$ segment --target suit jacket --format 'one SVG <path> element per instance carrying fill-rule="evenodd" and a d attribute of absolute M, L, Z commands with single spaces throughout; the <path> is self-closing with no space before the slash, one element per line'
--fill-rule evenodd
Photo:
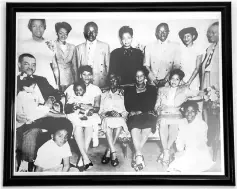
<path fill-rule="evenodd" d="M 144 65 L 144 66 L 149 67 L 151 71 L 149 73 L 148 77 L 152 84 L 155 79 L 159 79 L 157 80 L 163 79 L 167 76 L 172 68 L 177 67 L 177 68 L 181 66 L 179 44 L 174 42 L 169 41 L 165 41 L 162 45 L 160 41 L 156 41 L 156 42 L 146 46 L 145 50 Z"/>
<path fill-rule="evenodd" d="M 34 79 L 35 77 L 36 83 L 38 86 L 45 101 L 47 100 L 49 96 L 53 96 L 57 99 L 55 100 L 60 100 L 60 95 L 57 90 L 54 89 L 49 83 L 46 78 L 45 78 L 41 76 L 33 75 Z M 19 92 L 21 80 L 20 81 L 20 77 L 18 74 L 17 79 L 17 93 Z"/>
<path fill-rule="evenodd" d="M 95 51 L 94 52 L 92 69 L 93 67 L 93 84 L 94 84 L 100 87 L 104 87 L 106 85 L 106 81 L 109 69 L 110 52 L 108 44 L 97 40 L 96 47 Z M 87 51 L 86 46 L 86 42 L 85 42 L 81 44 L 77 46 L 76 45 L 75 52 L 76 53 L 74 53 L 76 57 L 77 71 L 78 73 L 80 66 L 87 65 L 88 65 L 87 56 L 86 57 Z"/>

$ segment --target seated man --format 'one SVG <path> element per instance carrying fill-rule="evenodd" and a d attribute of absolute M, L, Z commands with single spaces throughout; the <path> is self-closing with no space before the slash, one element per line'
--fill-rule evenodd
<path fill-rule="evenodd" d="M 61 100 L 61 95 L 49 84 L 46 78 L 39 76 L 33 74 L 36 70 L 36 60 L 34 56 L 30 54 L 20 54 L 18 64 L 20 73 L 17 77 L 17 94 L 22 87 L 22 85 L 27 78 L 33 78 L 35 84 L 31 91 L 31 95 L 37 99 L 38 105 L 43 104 L 52 104 L 57 101 Z M 37 147 L 36 142 L 40 133 L 41 133 L 41 129 L 48 129 L 42 127 L 43 123 L 40 122 L 40 118 L 36 120 L 31 123 L 27 117 L 27 115 L 23 108 L 21 109 L 17 109 L 16 114 L 16 120 L 19 126 L 16 131 L 17 140 L 16 143 L 17 153 L 17 157 L 20 153 L 20 159 L 24 161 L 20 167 L 28 164 L 29 161 L 29 165 L 33 165 L 33 162 L 35 158 Z M 56 112 L 55 117 L 64 117 L 64 115 Z M 27 107 L 27 101 L 25 101 L 26 106 L 21 106 L 28 109 L 32 108 L 29 106 L 33 103 L 28 104 L 29 107 Z M 21 101 L 16 103 L 23 103 L 21 99 Z M 25 166 L 24 170 L 26 171 L 27 167 Z M 43 143 L 44 141 L 40 141 Z M 33 168 L 32 166 L 29 167 Z"/>

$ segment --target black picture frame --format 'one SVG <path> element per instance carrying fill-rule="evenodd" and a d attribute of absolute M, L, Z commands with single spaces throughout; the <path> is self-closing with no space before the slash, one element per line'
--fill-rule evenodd
<path fill-rule="evenodd" d="M 233 108 L 232 85 L 232 74 L 231 35 L 231 2 L 193 2 L 183 3 L 171 2 L 169 3 L 7 3 L 6 32 L 7 36 L 6 45 L 6 92 L 5 115 L 4 161 L 3 186 L 24 186 L 73 185 L 218 185 L 235 185 L 234 143 Z M 69 176 L 17 176 L 13 175 L 14 166 L 13 163 L 14 136 L 15 92 L 15 76 L 16 58 L 16 12 L 96 12 L 101 12 L 125 12 L 123 11 L 134 12 L 138 11 L 145 12 L 152 12 L 156 11 L 165 12 L 179 12 L 198 11 L 202 12 L 209 11 L 217 11 L 221 12 L 222 44 L 222 63 L 223 107 L 223 113 L 224 157 L 225 175 L 135 175 L 101 175 L 91 176 L 93 175 L 79 176 L 75 175 Z"/>

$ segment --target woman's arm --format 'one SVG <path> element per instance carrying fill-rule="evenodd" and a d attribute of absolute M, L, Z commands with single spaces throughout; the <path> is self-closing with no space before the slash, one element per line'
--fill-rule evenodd
<path fill-rule="evenodd" d="M 202 55 L 198 55 L 196 59 L 196 67 L 193 72 L 187 83 L 187 84 L 189 87 L 197 75 L 200 69 L 202 61 Z"/>
<path fill-rule="evenodd" d="M 68 157 L 64 158 L 63 159 L 63 167 L 62 171 L 64 172 L 68 172 L 70 168 L 70 158 Z"/>
<path fill-rule="evenodd" d="M 92 108 L 88 111 L 87 115 L 90 116 L 94 114 L 92 113 L 98 113 L 100 109 L 101 97 L 101 95 L 99 95 L 95 97 L 94 100 L 94 104 Z"/>
<path fill-rule="evenodd" d="M 59 66 L 58 68 L 56 53 L 53 57 L 52 63 L 52 67 L 53 71 L 57 86 L 58 86 L 58 89 L 60 89 L 60 75 Z"/>

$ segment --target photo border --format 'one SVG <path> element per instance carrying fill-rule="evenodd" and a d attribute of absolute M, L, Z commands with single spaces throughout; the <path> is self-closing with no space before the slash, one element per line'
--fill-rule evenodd
<path fill-rule="evenodd" d="M 6 20 L 7 27 L 6 28 L 6 81 L 5 118 L 4 153 L 4 163 L 3 186 L 40 186 L 59 185 L 63 186 L 68 185 L 231 185 L 235 185 L 234 146 L 233 104 L 232 83 L 232 65 L 231 42 L 231 2 L 195 2 L 183 3 L 172 2 L 168 3 L 7 3 Z M 221 12 L 222 46 L 222 75 L 223 97 L 223 111 L 224 159 L 225 175 L 137 175 L 69 175 L 61 175 L 53 176 L 49 175 L 37 176 L 17 176 L 13 175 L 14 171 L 14 142 L 15 106 L 15 83 L 16 77 L 13 71 L 16 67 L 16 13 L 19 12 L 155 12 L 182 12 L 197 11 L 201 12 L 212 11 L 216 11 Z"/>

